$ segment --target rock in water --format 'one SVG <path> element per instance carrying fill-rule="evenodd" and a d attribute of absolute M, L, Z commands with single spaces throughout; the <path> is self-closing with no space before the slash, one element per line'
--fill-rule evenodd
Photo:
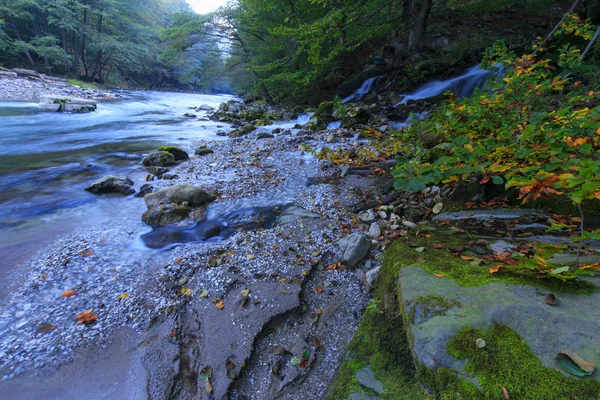
<path fill-rule="evenodd" d="M 162 151 L 157 151 L 159 152 L 154 152 L 149 154 L 143 159 L 142 164 L 147 167 L 154 166 L 163 167 L 173 165 L 175 164 L 175 157 L 170 153 Z"/>
<path fill-rule="evenodd" d="M 214 151 L 206 146 L 201 146 L 196 150 L 195 155 L 200 156 L 202 156 L 215 153 L 214 152 Z"/>
<path fill-rule="evenodd" d="M 215 196 L 204 191 L 198 187 L 190 185 L 178 185 L 163 189 L 147 195 L 144 198 L 146 204 L 149 209 L 164 204 L 179 204 L 186 203 L 191 207 L 196 207 L 204 205 L 215 200 Z"/>
<path fill-rule="evenodd" d="M 184 220 L 188 215 L 190 211 L 189 207 L 183 205 L 161 204 L 161 205 L 148 209 L 142 216 L 143 222 L 152 227 L 155 228 L 160 226 L 171 225 Z"/>
<path fill-rule="evenodd" d="M 188 153 L 181 149 L 181 148 L 174 146 L 162 146 L 158 148 L 158 152 L 164 152 L 169 153 L 174 156 L 175 161 L 184 160 L 190 159 Z"/>
<path fill-rule="evenodd" d="M 360 262 L 368 253 L 371 247 L 371 243 L 363 236 L 357 233 L 355 233 L 339 240 L 338 244 L 343 256 L 343 260 L 351 267 L 356 267 Z"/>
<path fill-rule="evenodd" d="M 134 182 L 130 178 L 123 176 L 108 175 L 102 178 L 101 178 L 93 183 L 88 187 L 84 190 L 94 193 L 98 194 L 107 193 L 115 193 L 130 194 L 135 193 L 135 189 L 133 187 Z"/>
<path fill-rule="evenodd" d="M 39 106 L 39 111 L 65 112 L 80 113 L 85 113 L 95 111 L 97 108 L 97 104 L 94 100 L 63 96 L 42 96 Z"/>

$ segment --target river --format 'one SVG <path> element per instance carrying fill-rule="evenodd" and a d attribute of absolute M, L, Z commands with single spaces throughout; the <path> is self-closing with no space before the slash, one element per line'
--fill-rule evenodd
<path fill-rule="evenodd" d="M 146 172 L 141 166 L 142 156 L 164 144 L 173 144 L 193 153 L 191 146 L 194 139 L 218 139 L 217 130 L 227 128 L 220 123 L 183 117 L 185 113 L 191 111 L 201 119 L 206 114 L 188 109 L 205 104 L 215 107 L 233 97 L 227 96 L 132 91 L 125 93 L 128 99 L 99 103 L 98 111 L 88 114 L 71 114 L 39 112 L 35 103 L 0 102 L 0 260 L 0 304 L 7 299 L 10 292 L 20 283 L 25 272 L 20 266 L 48 244 L 84 225 L 124 215 L 141 215 L 145 208 L 141 199 L 130 197 L 124 199 L 120 196 L 98 196 L 87 192 L 83 189 L 96 179 L 110 173 L 129 176 L 135 181 L 137 189 L 143 184 Z"/>

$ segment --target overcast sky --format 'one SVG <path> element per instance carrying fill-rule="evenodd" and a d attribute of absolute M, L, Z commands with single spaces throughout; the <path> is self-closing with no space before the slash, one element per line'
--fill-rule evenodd
<path fill-rule="evenodd" d="M 228 0 L 186 0 L 191 6 L 195 11 L 201 14 L 206 13 L 213 11 L 226 4 Z"/>

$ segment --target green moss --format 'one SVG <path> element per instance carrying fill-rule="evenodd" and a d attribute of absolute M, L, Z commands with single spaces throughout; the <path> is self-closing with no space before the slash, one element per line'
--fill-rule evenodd
<path fill-rule="evenodd" d="M 175 159 L 176 160 L 184 160 L 189 158 L 189 155 L 185 151 L 178 147 L 174 146 L 160 146 L 158 150 L 159 152 L 163 152 L 171 154 Z"/>
<path fill-rule="evenodd" d="M 92 83 L 80 81 L 81 80 L 71 79 L 67 82 L 71 85 L 78 86 L 82 88 L 91 89 L 98 89 L 98 86 Z"/>
<path fill-rule="evenodd" d="M 449 309 L 454 306 L 460 307 L 461 305 L 459 301 L 444 298 L 439 296 L 420 296 L 409 304 L 405 304 L 404 307 L 410 307 L 407 317 L 408 321 L 415 323 L 415 318 L 417 315 L 417 311 L 423 316 L 443 315 Z"/>
<path fill-rule="evenodd" d="M 561 373 L 551 368 L 544 367 L 538 358 L 534 355 L 521 337 L 513 330 L 504 326 L 496 325 L 489 331 L 485 331 L 467 328 L 459 332 L 449 344 L 450 353 L 458 359 L 468 359 L 465 370 L 478 380 L 485 398 L 501 398 L 501 390 L 498 385 L 504 386 L 512 398 L 521 400 L 586 399 L 600 399 L 600 383 L 592 379 L 580 379 L 568 378 Z M 486 342 L 486 347 L 478 349 L 475 344 L 476 338 L 483 338 Z"/>
<path fill-rule="evenodd" d="M 517 271 L 503 270 L 493 275 L 489 273 L 488 266 L 484 265 L 472 265 L 470 261 L 465 261 L 451 254 L 448 249 L 454 246 L 465 247 L 469 241 L 437 231 L 431 231 L 432 236 L 428 238 L 410 237 L 405 237 L 392 244 L 388 250 L 386 256 L 392 264 L 379 279 L 395 280 L 401 267 L 407 265 L 422 265 L 430 274 L 441 274 L 445 277 L 452 279 L 464 286 L 480 286 L 491 282 L 498 281 L 521 285 L 527 284 L 544 288 L 556 292 L 564 292 L 590 294 L 598 289 L 592 282 L 580 280 L 573 280 L 564 282 L 546 275 L 541 275 L 529 270 L 521 270 Z M 432 244 L 445 244 L 445 249 L 432 249 Z M 417 252 L 413 246 L 426 248 L 422 253 Z M 471 255 L 475 258 L 479 257 L 475 254 Z M 417 261 L 420 257 L 424 262 Z M 462 255 L 469 255 L 467 252 Z"/>

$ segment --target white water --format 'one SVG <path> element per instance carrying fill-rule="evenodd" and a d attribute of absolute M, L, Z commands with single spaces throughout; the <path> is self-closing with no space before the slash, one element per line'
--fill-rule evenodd
<path fill-rule="evenodd" d="M 365 95 L 371 92 L 372 89 L 375 84 L 382 76 L 377 76 L 367 79 L 363 84 L 363 85 L 352 94 L 342 100 L 342 103 L 346 103 L 350 101 L 356 101 L 361 99 Z"/>
<path fill-rule="evenodd" d="M 327 129 L 331 130 L 332 129 L 337 129 L 341 127 L 341 121 L 335 121 L 328 124 Z"/>

